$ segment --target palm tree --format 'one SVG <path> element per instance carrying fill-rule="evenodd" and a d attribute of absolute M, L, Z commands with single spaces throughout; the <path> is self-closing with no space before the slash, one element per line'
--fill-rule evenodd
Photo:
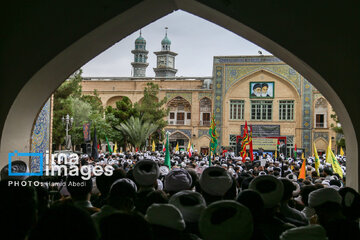
<path fill-rule="evenodd" d="M 148 121 L 144 121 L 138 117 L 134 118 L 133 115 L 131 118 L 127 120 L 120 124 L 120 126 L 116 127 L 116 129 L 122 132 L 126 141 L 127 142 L 131 144 L 135 149 L 140 149 L 145 145 L 146 141 L 152 133 L 153 133 L 157 130 L 158 126 L 157 124 L 154 124 Z"/>

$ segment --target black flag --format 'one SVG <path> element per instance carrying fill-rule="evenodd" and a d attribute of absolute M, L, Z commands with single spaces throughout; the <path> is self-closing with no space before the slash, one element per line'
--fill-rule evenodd
<path fill-rule="evenodd" d="M 97 141 L 96 128 L 94 125 L 94 135 L 92 149 L 92 154 L 91 154 L 94 159 L 95 160 L 99 159 L 98 158 Z"/>

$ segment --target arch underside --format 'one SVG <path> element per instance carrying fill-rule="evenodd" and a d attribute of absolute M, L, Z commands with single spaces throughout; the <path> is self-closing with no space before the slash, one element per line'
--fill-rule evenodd
<path fill-rule="evenodd" d="M 247 39 L 269 51 L 288 64 L 313 84 L 329 101 L 340 118 L 348 144 L 347 149 L 348 158 L 348 173 L 347 184 L 357 189 L 359 185 L 358 143 L 353 123 L 347 110 L 342 101 L 334 90 L 319 73 L 309 66 L 312 62 L 306 63 L 286 49 L 253 29 L 246 26 L 234 17 L 229 17 L 234 13 L 218 7 L 219 11 L 194 0 L 175 0 L 165 1 L 145 0 L 133 6 L 124 4 L 120 14 L 109 20 L 101 19 L 101 24 L 85 29 L 86 34 L 81 37 L 77 34 L 75 39 L 73 38 L 60 48 L 60 52 L 52 51 L 52 58 L 48 58 L 44 64 L 37 65 L 35 73 L 28 74 L 27 78 L 31 76 L 22 86 L 11 104 L 4 123 L 1 139 L 0 160 L 0 168 L 7 164 L 7 155 L 15 149 L 21 152 L 29 152 L 31 130 L 38 111 L 47 100 L 55 89 L 70 75 L 91 59 L 120 40 L 142 27 L 176 10 L 181 9 L 213 22 Z M 142 17 L 138 17 L 141 11 Z M 354 111 L 357 106 L 353 106 Z"/>

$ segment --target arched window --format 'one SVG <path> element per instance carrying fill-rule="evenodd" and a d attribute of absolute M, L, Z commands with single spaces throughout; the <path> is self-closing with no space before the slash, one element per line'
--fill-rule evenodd
<path fill-rule="evenodd" d="M 212 104 L 210 99 L 206 97 L 200 100 L 200 126 L 210 126 L 211 110 Z"/>
<path fill-rule="evenodd" d="M 167 105 L 169 109 L 168 122 L 169 125 L 190 125 L 191 119 L 191 106 L 189 102 L 185 99 L 179 96 L 177 96 L 168 103 Z"/>
<path fill-rule="evenodd" d="M 319 98 L 315 103 L 315 112 L 314 116 L 315 118 L 314 120 L 315 124 L 314 124 L 316 128 L 327 128 L 327 118 L 328 112 L 327 101 L 323 98 Z"/>

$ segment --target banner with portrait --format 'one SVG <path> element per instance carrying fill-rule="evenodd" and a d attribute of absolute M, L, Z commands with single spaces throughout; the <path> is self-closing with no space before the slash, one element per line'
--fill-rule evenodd
<path fill-rule="evenodd" d="M 250 82 L 250 98 L 274 98 L 274 93 L 275 89 L 274 82 Z"/>

